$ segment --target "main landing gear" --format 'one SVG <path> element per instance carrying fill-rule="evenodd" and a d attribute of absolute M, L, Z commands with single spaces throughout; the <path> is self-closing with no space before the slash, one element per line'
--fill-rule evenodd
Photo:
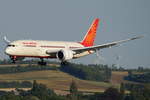
<path fill-rule="evenodd" d="M 64 66 L 70 64 L 66 61 L 62 61 L 61 64 L 61 66 Z"/>
<path fill-rule="evenodd" d="M 42 60 L 38 62 L 38 65 L 42 65 L 43 66 L 47 65 L 47 63 L 43 61 L 45 60 L 42 58 L 39 59 Z"/>

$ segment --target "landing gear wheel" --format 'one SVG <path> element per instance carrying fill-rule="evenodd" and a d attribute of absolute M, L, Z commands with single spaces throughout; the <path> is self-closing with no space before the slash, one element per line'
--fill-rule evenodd
<path fill-rule="evenodd" d="M 64 66 L 70 64 L 66 61 L 62 61 L 61 64 L 61 66 Z"/>
<path fill-rule="evenodd" d="M 12 60 L 12 63 L 15 64 L 16 64 L 16 60 Z"/>
<path fill-rule="evenodd" d="M 39 58 L 42 60 L 39 62 L 38 61 L 38 65 L 46 66 L 47 65 L 46 61 L 45 63 L 43 58 Z"/>
<path fill-rule="evenodd" d="M 16 62 L 16 58 L 18 57 L 14 56 L 10 56 L 10 60 L 11 59 L 13 64 L 17 63 Z"/>
<path fill-rule="evenodd" d="M 44 66 L 48 64 L 45 62 L 40 62 L 42 61 L 38 62 L 38 65 L 41 65 Z"/>

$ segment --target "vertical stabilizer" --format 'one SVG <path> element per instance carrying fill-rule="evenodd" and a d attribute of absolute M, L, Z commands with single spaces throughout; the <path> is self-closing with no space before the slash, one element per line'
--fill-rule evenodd
<path fill-rule="evenodd" d="M 97 17 L 93 22 L 89 29 L 84 38 L 80 43 L 86 47 L 93 46 L 94 44 L 95 39 L 96 35 L 96 33 L 98 26 L 99 20 Z"/>

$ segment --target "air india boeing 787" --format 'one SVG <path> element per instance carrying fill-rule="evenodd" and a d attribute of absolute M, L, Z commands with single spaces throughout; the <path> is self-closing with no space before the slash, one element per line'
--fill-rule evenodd
<path fill-rule="evenodd" d="M 41 60 L 38 64 L 42 65 L 46 65 L 46 62 L 44 62 L 44 58 L 56 58 L 60 60 L 63 63 L 71 59 L 73 59 L 80 58 L 80 57 L 95 53 L 96 51 L 104 48 L 108 48 L 119 44 L 125 42 L 132 40 L 138 39 L 142 37 L 143 36 L 139 36 L 132 38 L 113 42 L 100 45 L 94 45 L 94 41 L 96 36 L 96 32 L 98 27 L 99 19 L 95 19 L 90 27 L 82 41 L 76 42 L 55 41 L 51 41 L 33 40 L 19 40 L 11 42 L 5 37 L 4 38 L 5 42 L 8 44 L 5 51 L 6 54 L 9 55 L 13 63 L 15 63 L 17 59 L 22 59 L 26 57 L 31 57 L 40 58 Z"/>

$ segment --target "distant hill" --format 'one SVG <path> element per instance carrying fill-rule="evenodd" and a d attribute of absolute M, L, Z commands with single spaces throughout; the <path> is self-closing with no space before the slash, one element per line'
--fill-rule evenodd
<path fill-rule="evenodd" d="M 84 91 L 95 92 L 99 92 L 104 90 L 108 87 L 111 86 L 111 83 L 98 82 L 92 81 L 81 80 L 70 75 L 66 73 L 60 71 L 50 70 L 46 70 L 44 71 L 39 71 L 27 72 L 11 74 L 0 74 L 0 80 L 3 81 L 10 81 L 15 80 L 20 81 L 27 80 L 25 81 L 30 81 L 37 80 L 37 82 L 45 84 L 50 88 L 57 90 L 67 90 L 69 89 L 69 85 L 73 79 L 74 80 L 75 80 L 78 85 L 79 89 L 79 90 Z M 118 87 L 118 84 L 116 84 L 115 87 Z"/>
<path fill-rule="evenodd" d="M 100 82 L 85 80 L 80 79 L 73 76 L 69 74 L 56 69 L 57 70 L 38 70 L 26 72 L 17 73 L 1 74 L 0 75 L 0 81 L 30 81 L 37 80 L 37 82 L 45 84 L 49 88 L 53 89 L 57 92 L 62 93 L 66 93 L 69 89 L 69 85 L 73 79 L 74 80 L 75 80 L 78 86 L 79 90 L 79 91 L 90 92 L 101 92 L 108 88 L 108 87 L 113 86 L 119 88 L 121 82 L 124 82 L 123 77 L 126 76 L 127 76 L 127 72 L 123 71 L 125 72 L 116 71 L 112 72 L 111 82 L 108 83 L 104 82 Z M 22 64 L 24 65 L 19 65 L 25 67 L 29 66 L 26 64 Z M 12 65 L 5 65 L 5 67 L 9 67 Z M 16 65 L 13 65 L 13 67 L 16 67 Z M 59 67 L 58 65 L 56 66 L 55 64 L 55 67 Z M 1 66 L 2 68 L 2 65 Z"/>
<path fill-rule="evenodd" d="M 141 83 L 150 83 L 150 72 L 147 72 L 143 73 L 133 73 L 125 77 L 124 79 L 129 81 Z"/>

